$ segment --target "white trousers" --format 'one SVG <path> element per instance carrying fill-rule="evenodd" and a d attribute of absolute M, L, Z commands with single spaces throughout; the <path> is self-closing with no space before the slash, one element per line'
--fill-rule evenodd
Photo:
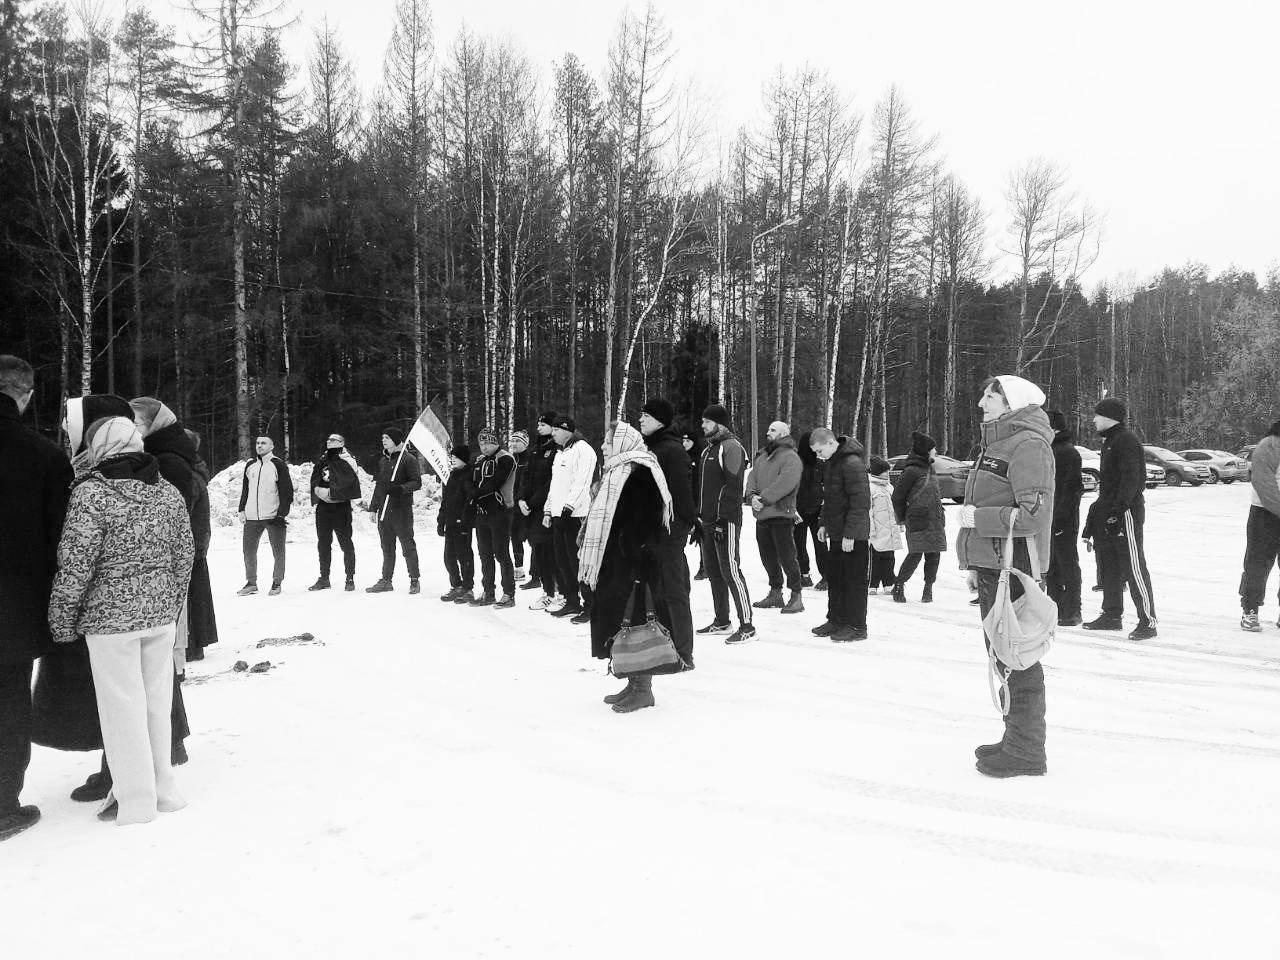
<path fill-rule="evenodd" d="M 118 802 L 117 825 L 142 823 L 154 820 L 158 812 L 172 812 L 187 805 L 177 789 L 171 763 L 171 721 L 175 624 L 171 623 L 159 627 L 117 634 L 86 635 L 105 750 L 113 780 L 111 800 Z"/>

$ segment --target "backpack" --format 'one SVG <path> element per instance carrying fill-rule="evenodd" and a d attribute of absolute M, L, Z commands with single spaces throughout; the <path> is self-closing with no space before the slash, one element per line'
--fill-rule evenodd
<path fill-rule="evenodd" d="M 1034 536 L 1027 538 L 1032 576 L 1012 567 L 1014 519 L 1011 515 L 995 602 L 982 621 L 988 639 L 989 681 L 993 702 L 1005 717 L 1009 711 L 1008 677 L 1013 670 L 1025 670 L 1041 661 L 1051 647 L 1055 634 L 1058 614 L 1057 605 L 1040 587 L 1041 574 Z M 1016 600 L 1011 599 L 1010 578 L 1016 576 L 1021 582 L 1024 594 Z"/>

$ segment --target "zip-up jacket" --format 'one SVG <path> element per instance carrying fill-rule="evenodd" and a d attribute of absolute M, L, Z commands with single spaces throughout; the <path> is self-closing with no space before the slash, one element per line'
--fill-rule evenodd
<path fill-rule="evenodd" d="M 871 531 L 870 511 L 871 507 L 871 491 L 864 456 L 864 449 L 858 441 L 847 437 L 839 437 L 837 449 L 825 465 L 824 488 L 824 502 L 821 515 L 822 526 L 826 531 L 833 550 L 839 550 L 841 539 L 869 540 Z"/>
<path fill-rule="evenodd" d="M 268 454 L 264 457 L 255 457 L 247 463 L 243 476 L 239 510 L 244 513 L 246 520 L 272 520 L 286 518 L 293 503 L 294 491 L 287 464 L 273 454 Z"/>
<path fill-rule="evenodd" d="M 1073 442 L 1070 431 L 1058 431 L 1051 445 L 1055 460 L 1055 484 L 1053 533 L 1070 530 L 1073 538 L 1080 525 L 1080 505 L 1083 494 L 1083 484 L 1081 470 L 1082 463 L 1080 455 Z"/>
<path fill-rule="evenodd" d="M 674 520 L 684 529 L 672 532 L 684 537 L 696 521 L 696 513 L 690 476 L 692 472 L 691 463 L 679 437 L 673 429 L 667 428 L 645 438 L 646 445 L 656 458 L 663 472 L 671 496 Z"/>
<path fill-rule="evenodd" d="M 1144 451 L 1138 438 L 1121 422 L 1103 432 L 1104 442 L 1100 454 L 1099 474 L 1100 478 L 1098 501 L 1101 505 L 1099 509 L 1103 520 L 1120 517 L 1128 510 L 1140 508 L 1145 505 L 1146 464 Z"/>
<path fill-rule="evenodd" d="M 810 446 L 811 434 L 807 432 L 800 436 L 797 450 L 803 466 L 800 484 L 796 494 L 796 509 L 800 516 L 806 518 L 817 516 L 821 510 L 823 499 L 823 479 L 825 468 Z"/>
<path fill-rule="evenodd" d="M 338 504 L 360 499 L 361 493 L 358 477 L 356 461 L 345 449 L 335 450 L 327 450 L 313 467 L 309 486 L 312 505 L 320 503 L 315 494 L 315 487 L 327 488 L 331 503 Z"/>
<path fill-rule="evenodd" d="M 742 502 L 749 504 L 753 496 L 759 496 L 765 507 L 756 515 L 756 520 L 785 519 L 794 523 L 797 516 L 796 500 L 803 473 L 803 463 L 796 449 L 796 442 L 789 436 L 768 443 L 755 457 L 752 470 L 747 480 Z"/>
<path fill-rule="evenodd" d="M 575 433 L 554 458 L 551 482 L 543 513 L 554 518 L 562 515 L 565 507 L 570 507 L 572 517 L 585 518 L 591 501 L 591 489 L 597 462 L 596 453 L 581 435 Z"/>
<path fill-rule="evenodd" d="M 554 462 L 558 449 L 552 438 L 539 436 L 534 447 L 527 451 L 530 455 L 528 465 L 521 478 L 516 491 L 516 500 L 525 502 L 529 509 L 529 516 L 536 519 L 542 515 L 550 489 Z"/>
<path fill-rule="evenodd" d="M 471 478 L 471 468 L 464 466 L 451 471 L 444 485 L 437 520 L 438 533 L 442 536 L 447 533 L 464 533 L 469 531 L 474 523 L 474 514 L 471 504 L 473 489 Z"/>
<path fill-rule="evenodd" d="M 1261 440 L 1255 449 L 1251 458 L 1251 483 L 1253 490 L 1252 504 L 1263 508 L 1280 517 L 1280 437 L 1269 435 Z"/>
<path fill-rule="evenodd" d="M 474 492 L 471 503 L 477 513 L 487 516 L 499 514 L 511 507 L 514 501 L 514 489 L 516 462 L 515 457 L 507 450 L 500 448 L 491 455 L 481 455 L 475 462 L 472 469 L 472 480 Z"/>
<path fill-rule="evenodd" d="M 384 451 L 380 458 L 370 510 L 380 516 L 385 501 L 388 512 L 412 512 L 414 492 L 421 488 L 421 467 L 417 457 L 406 449 L 401 457 L 401 451 Z"/>
<path fill-rule="evenodd" d="M 707 446 L 703 451 L 700 467 L 700 482 L 698 513 L 701 522 L 715 524 L 730 523 L 740 526 L 742 522 L 742 504 L 747 457 L 744 446 L 727 427 L 720 426 L 715 434 L 707 439 Z"/>
<path fill-rule="evenodd" d="M 878 551 L 890 552 L 902 549 L 904 545 L 900 528 L 897 522 L 892 501 L 892 485 L 887 475 L 868 475 L 871 498 L 870 523 L 870 545 Z"/>
<path fill-rule="evenodd" d="M 964 503 L 974 507 L 974 527 L 960 529 L 956 546 L 960 568 L 999 569 L 1012 511 L 1018 509 L 1014 537 L 1035 536 L 1041 571 L 1047 571 L 1050 557 L 1053 513 L 1055 463 L 1050 445 L 1054 433 L 1043 410 L 1038 406 L 1028 406 L 981 425 L 983 447 L 966 482 Z"/>

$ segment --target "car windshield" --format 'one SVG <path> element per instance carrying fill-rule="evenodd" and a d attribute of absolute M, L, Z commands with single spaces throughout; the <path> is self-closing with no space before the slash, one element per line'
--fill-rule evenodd
<path fill-rule="evenodd" d="M 1219 450 L 1213 450 L 1215 451 L 1210 451 L 1214 456 L 1229 459 L 1239 459 L 1233 454 Z"/>
<path fill-rule="evenodd" d="M 1146 449 L 1155 456 L 1164 461 L 1178 461 L 1183 459 L 1168 449 L 1152 446 Z"/>

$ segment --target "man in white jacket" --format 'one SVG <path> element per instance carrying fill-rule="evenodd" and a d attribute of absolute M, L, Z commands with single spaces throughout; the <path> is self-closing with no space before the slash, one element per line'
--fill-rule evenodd
<path fill-rule="evenodd" d="M 270 437 L 263 436 L 256 438 L 256 457 L 247 462 L 243 477 L 238 517 L 244 522 L 243 543 L 246 583 L 237 594 L 243 596 L 257 593 L 257 555 L 262 533 L 267 533 L 273 555 L 273 572 L 270 596 L 279 595 L 285 570 L 285 544 L 286 518 L 292 505 L 294 492 L 287 464 L 273 454 L 274 444 Z"/>
<path fill-rule="evenodd" d="M 572 418 L 560 415 L 552 425 L 553 439 L 560 449 L 554 459 L 550 489 L 544 508 L 543 525 L 551 530 L 557 570 L 557 581 L 561 586 L 565 604 L 551 614 L 558 617 L 581 617 L 584 612 L 579 593 L 577 536 L 581 525 L 587 515 L 591 499 L 591 487 L 597 463 L 596 453 L 578 432 Z"/>

